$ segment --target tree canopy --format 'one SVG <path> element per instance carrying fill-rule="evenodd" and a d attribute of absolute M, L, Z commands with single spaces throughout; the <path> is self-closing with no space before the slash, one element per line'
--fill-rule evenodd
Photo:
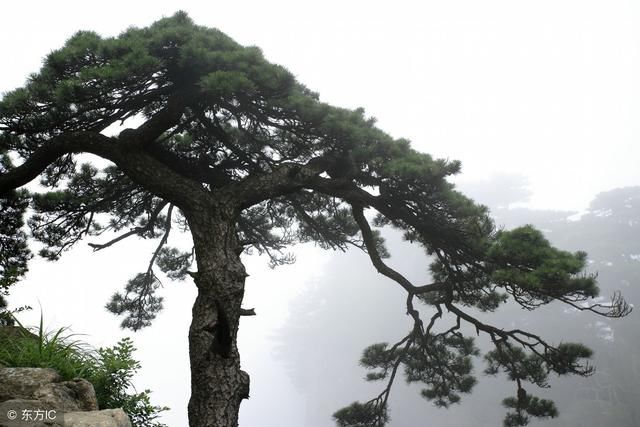
<path fill-rule="evenodd" d="M 503 402 L 510 409 L 504 425 L 525 425 L 531 416 L 555 416 L 554 404 L 525 392 L 526 382 L 544 387 L 549 373 L 589 375 L 590 350 L 579 344 L 551 344 L 535 334 L 482 323 L 470 310 L 493 311 L 510 298 L 530 310 L 554 301 L 607 316 L 625 316 L 630 308 L 617 293 L 610 303 L 587 303 L 599 294 L 595 276 L 584 274 L 586 253 L 556 250 L 537 229 L 527 225 L 510 231 L 496 230 L 487 209 L 459 193 L 447 178 L 461 171 L 459 162 L 437 159 L 413 149 L 409 141 L 386 135 L 362 109 L 350 110 L 327 105 L 283 67 L 269 63 L 258 48 L 241 46 L 219 31 L 195 25 L 186 14 L 179 13 L 145 28 L 132 28 L 111 39 L 92 32 L 78 32 L 60 49 L 47 56 L 40 71 L 30 76 L 25 86 L 5 94 L 0 104 L 0 152 L 5 158 L 0 175 L 2 204 L 14 208 L 2 210 L 3 255 L 7 260 L 0 273 L 8 284 L 25 272 L 25 248 L 19 220 L 28 200 L 31 236 L 44 245 L 39 255 L 54 260 L 83 238 L 111 232 L 122 233 L 110 240 L 89 243 L 99 251 L 133 236 L 158 239 L 158 246 L 150 261 L 106 306 L 124 318 L 122 325 L 136 330 L 149 325 L 162 307 L 157 268 L 174 280 L 191 276 L 199 290 L 189 335 L 192 372 L 192 394 L 189 407 L 190 425 L 236 425 L 239 403 L 249 395 L 249 375 L 241 371 L 236 339 L 240 316 L 255 313 L 241 306 L 246 274 L 239 255 L 252 249 L 269 256 L 273 266 L 294 261 L 285 248 L 299 242 L 314 242 L 324 248 L 345 250 L 353 245 L 367 252 L 375 269 L 407 291 L 406 312 L 414 322 L 410 332 L 395 344 L 377 343 L 365 350 L 361 363 L 372 370 L 367 379 L 387 381 L 380 395 L 364 403 L 355 403 L 333 415 L 340 426 L 383 425 L 388 418 L 387 399 L 401 365 L 407 380 L 424 384 L 423 396 L 440 407 L 456 403 L 475 383 L 471 360 L 479 354 L 472 337 L 463 336 L 459 325 L 464 321 L 490 337 L 496 349 L 485 355 L 488 374 L 503 372 L 518 386 L 516 396 Z M 433 261 L 423 282 L 416 285 L 384 262 L 388 254 L 378 229 L 384 226 L 399 228 L 408 240 L 423 247 Z M 172 226 L 191 233 L 194 248 L 176 248 L 166 245 Z M 439 333 L 434 327 L 447 309 L 458 322 Z M 38 189 L 14 191 L 39 177 Z M 97 155 L 109 163 L 91 162 L 82 153 Z"/>

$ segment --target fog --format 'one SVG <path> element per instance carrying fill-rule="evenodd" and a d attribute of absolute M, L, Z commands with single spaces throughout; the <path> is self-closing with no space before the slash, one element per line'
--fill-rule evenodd
<path fill-rule="evenodd" d="M 638 55 L 640 6 L 632 1 L 543 1 L 535 3 L 491 0 L 483 2 L 325 2 L 314 4 L 281 1 L 263 2 L 120 2 L 12 2 L 2 6 L 3 66 L 0 70 L 0 92 L 22 85 L 29 73 L 37 71 L 42 58 L 80 28 L 115 36 L 130 25 L 143 26 L 183 8 L 199 24 L 218 28 L 243 44 L 261 46 L 267 59 L 285 66 L 326 102 L 349 108 L 362 107 L 392 136 L 409 138 L 416 148 L 439 157 L 462 160 L 463 170 L 455 180 L 464 192 L 491 207 L 497 223 L 508 228 L 528 222 L 539 226 L 554 243 L 567 250 L 587 249 L 600 276 L 604 297 L 619 288 L 637 305 L 640 273 L 637 216 L 628 218 L 618 205 L 617 216 L 596 215 L 614 206 L 616 198 L 590 210 L 589 205 L 601 192 L 640 184 L 638 131 L 640 112 L 640 92 Z M 374 342 L 399 340 L 410 326 L 400 288 L 376 274 L 366 255 L 356 252 L 326 252 L 310 245 L 295 246 L 298 263 L 270 270 L 262 257 L 244 257 L 248 273 L 245 307 L 255 307 L 258 316 L 241 320 L 240 345 L 243 369 L 251 374 L 251 398 L 241 406 L 240 425 L 268 427 L 332 426 L 331 413 L 355 400 L 366 400 L 377 395 L 382 384 L 366 383 L 358 360 L 363 349 Z M 143 368 L 136 380 L 140 388 L 151 388 L 153 403 L 172 407 L 162 418 L 169 426 L 185 426 L 189 385 L 187 334 L 195 288 L 191 282 L 164 282 L 165 308 L 151 327 L 136 334 L 118 329 L 119 320 L 103 308 L 109 297 L 146 263 L 157 242 L 128 242 L 93 255 L 83 241 L 54 264 L 34 258 L 28 275 L 8 296 L 11 306 L 32 305 L 36 309 L 19 317 L 27 323 L 36 324 L 41 309 L 51 330 L 68 325 L 95 346 L 113 345 L 121 336 L 133 336 Z M 497 325 L 525 325 L 554 340 L 580 340 L 596 349 L 597 374 L 587 379 L 573 378 L 554 382 L 552 388 L 537 394 L 556 399 L 562 417 L 540 425 L 640 425 L 637 405 L 640 376 L 637 314 L 613 323 L 554 305 L 531 313 L 509 306 L 491 318 Z M 448 410 L 437 409 L 419 396 L 419 388 L 406 387 L 400 377 L 391 399 L 391 426 L 444 426 L 499 425 L 505 412 L 499 401 L 515 392 L 502 378 L 483 378 L 471 394 Z M 427 282 L 428 261 L 420 249 L 402 241 L 393 230 L 385 230 L 394 266 L 419 283 Z"/>

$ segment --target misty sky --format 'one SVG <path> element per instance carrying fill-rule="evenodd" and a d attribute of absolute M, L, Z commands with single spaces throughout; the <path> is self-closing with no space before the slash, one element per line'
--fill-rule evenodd
<path fill-rule="evenodd" d="M 580 210 L 600 191 L 638 183 L 640 103 L 639 63 L 640 21 L 640 4 L 633 1 L 545 1 L 367 2 L 219 1 L 115 1 L 104 2 L 68 1 L 47 2 L 21 1 L 2 5 L 0 91 L 4 92 L 22 84 L 29 73 L 37 71 L 42 57 L 59 46 L 78 29 L 93 30 L 110 37 L 130 26 L 145 26 L 182 8 L 199 24 L 218 28 L 243 44 L 260 46 L 269 60 L 285 66 L 325 101 L 344 107 L 364 107 L 390 135 L 411 139 L 415 147 L 439 157 L 463 160 L 462 181 L 485 180 L 497 173 L 523 174 L 531 188 L 531 207 Z M 246 307 L 256 307 L 259 317 L 242 320 L 241 352 L 244 368 L 252 375 L 252 398 L 241 406 L 241 425 L 297 426 L 305 409 L 296 403 L 295 389 L 274 354 L 273 333 L 287 318 L 288 302 L 311 285 L 315 285 L 329 256 L 312 247 L 299 248 L 298 264 L 270 272 L 264 259 L 247 259 L 248 273 Z M 38 318 L 37 297 L 52 328 L 70 325 L 95 345 L 111 345 L 125 333 L 118 329 L 119 321 L 102 309 L 111 294 L 143 266 L 156 243 L 131 241 L 93 256 L 83 242 L 54 265 L 35 259 L 28 277 L 8 299 L 14 305 L 31 304 L 37 308 L 26 319 Z M 154 390 L 154 402 L 173 407 L 165 421 L 171 426 L 185 425 L 188 388 L 187 330 L 195 288 L 190 282 L 165 284 L 166 309 L 151 328 L 134 336 L 144 368 L 139 383 Z M 275 421 L 286 412 L 289 425 Z"/>

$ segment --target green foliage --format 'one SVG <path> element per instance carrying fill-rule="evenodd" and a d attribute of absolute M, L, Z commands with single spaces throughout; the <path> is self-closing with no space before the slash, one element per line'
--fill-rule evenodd
<path fill-rule="evenodd" d="M 547 387 L 548 373 L 553 372 L 559 375 L 574 374 L 589 374 L 594 370 L 590 367 L 584 365 L 581 359 L 586 359 L 592 357 L 592 351 L 583 345 L 574 343 L 563 343 L 554 348 L 550 348 L 542 353 L 526 352 L 519 348 L 503 344 L 499 344 L 496 349 L 486 354 L 485 358 L 487 365 L 485 372 L 490 375 L 495 375 L 501 370 L 507 373 L 511 381 L 525 380 L 542 387 Z"/>
<path fill-rule="evenodd" d="M 163 247 L 158 254 L 156 262 L 161 271 L 167 275 L 167 277 L 173 280 L 183 280 L 187 274 L 188 269 L 193 262 L 194 254 L 193 252 L 184 252 L 172 247 Z"/>
<path fill-rule="evenodd" d="M 493 268 L 491 280 L 511 293 L 518 302 L 525 307 L 532 308 L 549 302 L 556 298 L 584 299 L 597 296 L 599 292 L 594 276 L 580 275 L 585 269 L 587 257 L 585 252 L 570 253 L 553 248 L 540 231 L 531 226 L 526 226 L 507 231 L 501 231 L 496 234 L 495 242 L 488 251 L 487 257 Z"/>
<path fill-rule="evenodd" d="M 485 356 L 487 367 L 484 372 L 489 375 L 497 375 L 501 370 L 507 373 L 511 381 L 524 380 L 528 381 L 542 387 L 547 387 L 548 370 L 543 358 L 535 354 L 528 354 L 520 348 L 510 346 L 500 345 L 497 349 L 489 352 Z"/>
<path fill-rule="evenodd" d="M 23 217 L 28 205 L 28 199 L 26 191 L 12 191 L 5 194 L 0 194 L 0 237 L 0 305 L 7 306 L 4 297 L 8 294 L 8 289 L 18 281 L 27 272 L 27 262 L 31 256 L 28 246 L 26 233 L 22 230 L 24 223 Z M 13 166 L 9 157 L 0 143 L 0 173 L 4 173 Z"/>
<path fill-rule="evenodd" d="M 339 427 L 383 427 L 389 419 L 387 413 L 386 408 L 382 408 L 370 403 L 363 404 L 359 402 L 353 402 L 352 404 L 339 410 L 333 414 L 333 418 Z"/>
<path fill-rule="evenodd" d="M 556 347 L 554 351 L 549 351 L 546 356 L 548 360 L 547 364 L 552 367 L 551 369 L 559 375 L 564 375 L 569 373 L 573 373 L 582 366 L 580 359 L 587 359 L 593 357 L 593 351 L 580 343 L 561 343 Z M 587 368 L 588 373 L 594 370 L 590 368 Z"/>
<path fill-rule="evenodd" d="M 447 335 L 431 335 L 418 339 L 409 341 L 409 345 L 403 348 L 396 346 L 388 349 L 388 344 L 384 343 L 375 344 L 366 348 L 360 361 L 361 365 L 372 371 L 366 375 L 368 380 L 381 380 L 387 378 L 396 364 L 403 363 L 405 377 L 408 383 L 421 383 L 428 386 L 420 392 L 424 398 L 434 402 L 436 406 L 445 407 L 460 401 L 460 393 L 469 393 L 477 381 L 471 374 L 473 368 L 472 357 L 478 355 L 478 350 L 474 345 L 472 338 L 465 338 L 457 334 Z"/>
<path fill-rule="evenodd" d="M 156 421 L 161 412 L 168 410 L 170 408 L 153 405 L 150 400 L 150 390 L 145 390 L 141 392 L 133 391 L 132 378 L 140 368 L 140 363 L 133 358 L 134 346 L 131 338 L 123 338 L 114 347 L 98 349 L 97 363 L 89 379 L 94 385 L 100 408 L 122 408 L 129 416 L 133 426 L 160 427 L 165 425 Z"/>
<path fill-rule="evenodd" d="M 86 378 L 91 372 L 95 363 L 94 357 L 87 344 L 76 338 L 77 334 L 67 334 L 68 328 L 60 328 L 55 331 L 45 331 L 43 323 L 43 318 L 41 314 L 39 326 L 35 328 L 24 328 L 18 321 L 18 324 L 24 333 L 20 336 L 10 340 L 6 340 L 0 348 L 0 363 L 8 367 L 29 367 L 52 368 L 59 372 L 64 381 L 79 377 Z"/>
<path fill-rule="evenodd" d="M 360 364 L 367 369 L 374 369 L 378 368 L 387 371 L 392 365 L 393 356 L 394 350 L 388 350 L 388 343 L 378 343 L 370 346 L 365 349 L 360 360 Z M 380 378 L 384 378 L 387 375 L 385 374 Z"/>
<path fill-rule="evenodd" d="M 508 408 L 514 410 L 508 412 L 504 419 L 503 427 L 510 427 L 525 426 L 529 424 L 530 420 L 530 416 L 541 418 L 549 417 L 554 418 L 558 416 L 558 412 L 553 402 L 548 400 L 529 395 L 521 388 L 520 397 L 510 397 L 503 400 L 503 405 Z"/>
<path fill-rule="evenodd" d="M 474 345 L 474 338 L 466 338 L 456 334 L 445 336 L 434 336 L 427 339 L 410 348 L 404 357 L 406 382 L 419 382 L 428 386 L 421 391 L 422 396 L 428 400 L 433 401 L 436 406 L 445 408 L 454 403 L 459 403 L 461 397 L 459 393 L 470 393 L 477 380 L 471 374 L 473 369 L 472 356 L 478 355 L 478 350 Z"/>
<path fill-rule="evenodd" d="M 163 298 L 155 296 L 154 292 L 161 284 L 155 275 L 146 272 L 138 274 L 127 283 L 124 294 L 118 292 L 113 295 L 110 302 L 106 306 L 107 310 L 117 315 L 128 313 L 121 323 L 123 328 L 129 328 L 135 331 L 150 325 L 152 320 L 155 319 L 156 315 L 162 308 Z"/>
<path fill-rule="evenodd" d="M 68 180 L 65 189 L 30 195 L 34 212 L 28 222 L 33 237 L 46 245 L 39 255 L 51 260 L 57 260 L 62 252 L 70 248 L 83 237 L 91 235 L 99 235 L 106 230 L 118 231 L 132 226 L 141 238 L 152 238 L 157 236 L 157 228 L 156 219 L 160 223 L 163 218 L 154 218 L 150 224 L 149 217 L 144 216 L 145 212 L 156 210 L 159 202 L 125 176 L 117 168 L 108 167 L 101 171 L 89 164 L 83 164 L 76 170 L 74 165 L 68 171 L 71 176 Z M 43 180 L 45 186 L 54 186 L 64 173 L 60 172 Z M 106 224 L 98 221 L 99 218 L 110 218 Z"/>

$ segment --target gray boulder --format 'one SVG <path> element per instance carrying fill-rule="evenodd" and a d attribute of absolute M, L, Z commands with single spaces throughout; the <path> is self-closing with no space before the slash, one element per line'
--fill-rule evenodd
<path fill-rule="evenodd" d="M 59 427 L 63 426 L 62 417 L 58 415 L 56 410 L 50 406 L 44 404 L 38 400 L 32 399 L 12 399 L 0 403 L 0 427 Z"/>
<path fill-rule="evenodd" d="M 0 427 L 132 427 L 129 418 L 122 409 L 111 409 L 99 411 L 95 392 L 92 384 L 83 379 L 76 379 L 69 381 L 62 381 L 60 376 L 54 369 L 36 368 L 0 368 Z M 27 413 L 29 418 L 24 418 Z"/>
<path fill-rule="evenodd" d="M 69 381 L 47 384 L 39 388 L 32 396 L 49 406 L 57 408 L 65 412 L 90 411 L 94 411 L 98 410 L 98 404 L 93 385 L 84 379 L 74 379 Z"/>
<path fill-rule="evenodd" d="M 59 382 L 61 379 L 59 375 L 55 370 L 48 368 L 2 368 L 0 371 L 0 403 L 12 399 L 31 399 L 36 391 L 45 385 L 55 382 Z"/>
<path fill-rule="evenodd" d="M 73 412 L 64 414 L 64 427 L 132 427 L 128 417 L 122 409 L 106 409 L 108 410 L 85 412 Z"/>

